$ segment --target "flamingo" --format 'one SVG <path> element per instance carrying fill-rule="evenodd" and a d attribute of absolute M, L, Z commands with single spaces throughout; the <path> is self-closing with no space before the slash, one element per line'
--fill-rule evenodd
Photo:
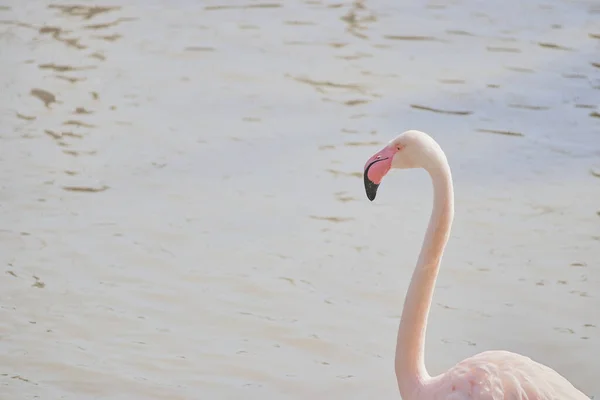
<path fill-rule="evenodd" d="M 454 213 L 454 197 L 451 171 L 445 154 L 437 142 L 426 133 L 414 130 L 409 130 L 397 136 L 367 161 L 364 171 L 364 183 L 367 197 L 371 202 L 375 199 L 379 185 L 387 173 L 392 169 L 423 168 L 428 172 L 432 181 L 434 195 L 433 208 L 419 257 L 406 296 L 398 332 L 395 356 L 395 370 L 399 391 L 403 400 L 465 400 L 469 399 L 496 400 L 536 399 L 541 400 L 590 400 L 587 396 L 573 386 L 568 380 L 552 369 L 525 356 L 507 351 L 486 351 L 465 359 L 440 375 L 432 377 L 428 374 L 424 362 L 424 351 L 427 322 L 436 280 L 445 246 L 448 240 Z"/>

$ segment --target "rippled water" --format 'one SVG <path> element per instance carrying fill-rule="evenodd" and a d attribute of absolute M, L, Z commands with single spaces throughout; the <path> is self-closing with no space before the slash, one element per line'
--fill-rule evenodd
<path fill-rule="evenodd" d="M 475 352 L 500 348 L 520 352 L 555 368 L 586 393 L 600 395 L 600 294 L 600 4 L 596 1 L 358 1 L 141 0 L 69 3 L 5 0 L 0 4 L 0 229 L 0 399 L 133 399 L 398 398 L 393 371 L 393 350 L 401 306 L 429 214 L 431 190 L 423 172 L 403 172 L 387 178 L 374 205 L 366 201 L 360 177 L 365 160 L 392 136 L 411 127 L 427 131 L 443 145 L 454 171 L 457 206 L 455 224 L 436 290 L 427 343 L 427 365 L 434 375 Z"/>

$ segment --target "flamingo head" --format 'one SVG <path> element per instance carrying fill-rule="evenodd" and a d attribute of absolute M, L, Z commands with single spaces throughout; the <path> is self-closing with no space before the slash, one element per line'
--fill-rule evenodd
<path fill-rule="evenodd" d="M 399 135 L 388 143 L 384 148 L 380 150 L 368 159 L 364 168 L 364 183 L 367 197 L 371 202 L 375 199 L 379 185 L 388 172 L 392 169 L 427 168 L 432 158 L 432 151 L 436 151 L 437 143 L 428 135 L 422 132 L 413 130 L 409 130 Z"/>

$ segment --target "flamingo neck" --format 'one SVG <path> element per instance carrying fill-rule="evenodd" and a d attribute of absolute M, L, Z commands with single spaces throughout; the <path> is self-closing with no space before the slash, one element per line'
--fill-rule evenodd
<path fill-rule="evenodd" d="M 445 246 L 448 240 L 453 218 L 454 208 L 453 188 L 451 172 L 444 153 L 438 148 L 436 152 L 439 156 L 433 166 L 426 169 L 432 180 L 434 197 L 432 213 L 418 260 L 406 296 L 398 333 L 395 361 L 396 374 L 401 395 L 403 399 L 410 400 L 417 394 L 430 377 L 424 363 L 424 352 L 427 322 L 433 295 L 436 280 Z"/>

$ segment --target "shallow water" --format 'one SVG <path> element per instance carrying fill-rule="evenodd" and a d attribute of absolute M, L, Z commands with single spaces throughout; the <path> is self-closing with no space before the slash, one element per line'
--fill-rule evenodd
<path fill-rule="evenodd" d="M 556 369 L 586 393 L 600 395 L 600 296 L 600 7 L 596 1 L 375 1 L 118 1 L 68 3 L 6 0 L 0 4 L 0 165 L 0 255 L 4 271 L 0 276 L 0 399 L 130 399 L 399 398 L 392 369 L 395 335 L 403 298 L 427 223 L 432 194 L 424 172 L 395 173 L 385 180 L 373 205 L 366 199 L 360 176 L 365 160 L 395 134 L 412 127 L 429 132 L 444 147 L 453 169 L 457 202 L 455 224 L 438 283 L 430 319 L 426 360 L 433 375 L 476 352 L 499 348 L 523 353 Z"/>

